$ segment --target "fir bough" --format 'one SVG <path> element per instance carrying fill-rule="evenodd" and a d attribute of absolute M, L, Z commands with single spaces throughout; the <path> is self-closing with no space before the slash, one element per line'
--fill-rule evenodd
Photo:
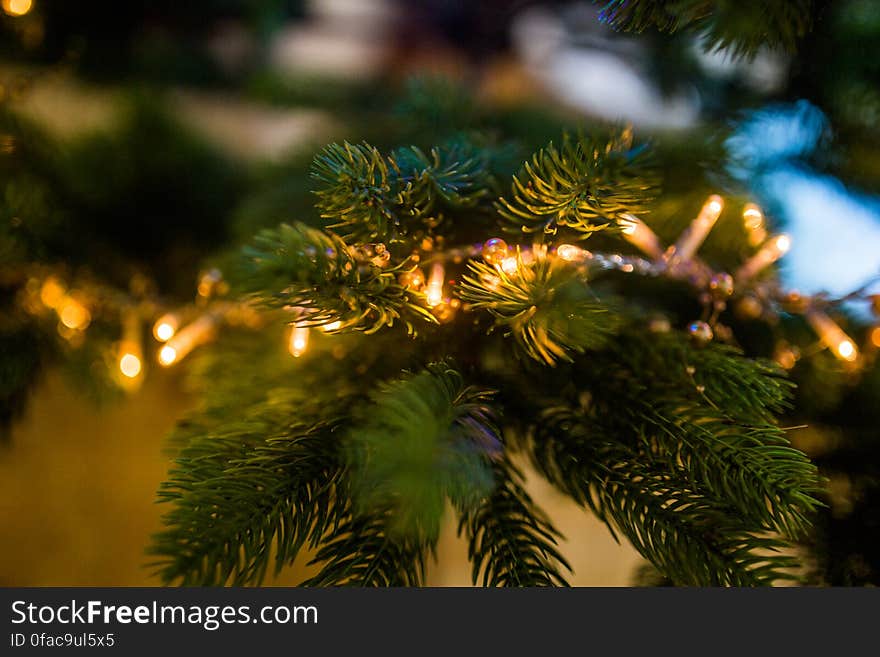
<path fill-rule="evenodd" d="M 254 584 L 308 552 L 314 572 L 305 585 L 424 585 L 444 516 L 451 508 L 468 547 L 474 583 L 518 586 L 565 585 L 568 566 L 557 545 L 560 535 L 526 492 L 517 463 L 524 459 L 557 488 L 592 511 L 678 585 L 763 585 L 798 576 L 789 545 L 808 529 L 820 483 L 814 465 L 790 445 L 777 419 L 788 406 L 791 386 L 776 366 L 715 343 L 699 347 L 678 332 L 647 334 L 641 309 L 608 297 L 613 278 L 557 256 L 547 242 L 517 249 L 505 265 L 464 249 L 444 254 L 443 237 L 467 228 L 468 211 L 498 202 L 498 224 L 551 235 L 560 227 L 585 235 L 613 223 L 622 213 L 647 210 L 654 182 L 629 134 L 615 133 L 604 139 L 580 136 L 539 151 L 514 181 L 513 200 L 498 200 L 491 158 L 462 148 L 400 149 L 385 157 L 368 145 L 332 145 L 316 160 L 320 209 L 342 235 L 293 223 L 260 233 L 244 251 L 233 283 L 250 301 L 269 308 L 269 325 L 322 326 L 339 320 L 341 335 L 315 336 L 309 353 L 292 364 L 276 335 L 255 334 L 232 348 L 217 346 L 213 365 L 203 369 L 206 406 L 180 427 L 176 464 L 159 497 L 172 505 L 153 547 L 164 582 Z M 447 309 L 460 306 L 459 316 L 436 312 L 425 292 L 401 274 L 446 258 Z M 414 320 L 428 320 L 415 338 L 399 331 L 397 319 L 412 329 Z M 511 357 L 505 339 L 509 337 L 528 358 Z"/>

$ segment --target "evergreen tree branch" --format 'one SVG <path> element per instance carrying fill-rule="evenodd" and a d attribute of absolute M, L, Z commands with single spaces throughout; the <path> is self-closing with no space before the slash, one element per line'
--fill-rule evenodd
<path fill-rule="evenodd" d="M 424 584 L 426 563 L 429 554 L 433 552 L 437 540 L 411 535 L 389 534 L 388 529 L 391 520 L 391 510 L 372 509 L 367 513 L 356 513 L 348 506 L 343 520 L 324 537 L 320 548 L 310 565 L 323 564 L 319 573 L 303 582 L 303 586 L 325 587 L 330 586 L 420 586 Z"/>
<path fill-rule="evenodd" d="M 385 385 L 371 395 L 371 402 L 357 411 L 347 442 L 347 454 L 350 467 L 355 513 L 371 514 L 374 509 L 389 509 L 389 531 L 392 535 L 421 536 L 436 541 L 447 496 L 460 506 L 468 508 L 487 495 L 493 487 L 490 459 L 500 456 L 501 446 L 489 406 L 492 392 L 465 385 L 460 374 L 444 364 L 435 364 L 422 371 Z"/>
<path fill-rule="evenodd" d="M 780 553 L 788 544 L 741 518 L 734 507 L 701 489 L 685 466 L 671 465 L 665 459 L 655 460 L 650 452 L 630 448 L 576 411 L 569 409 L 556 409 L 547 413 L 535 430 L 533 456 L 536 465 L 549 480 L 580 503 L 587 506 L 614 531 L 622 533 L 641 554 L 677 584 L 708 586 L 742 586 L 765 585 L 795 577 L 791 571 L 797 564 L 795 559 Z"/>
<path fill-rule="evenodd" d="M 535 153 L 514 178 L 510 201 L 502 197 L 497 204 L 498 212 L 514 226 L 524 232 L 554 233 L 561 227 L 569 227 L 586 236 L 609 227 L 622 214 L 644 212 L 656 183 L 647 169 L 647 151 L 645 146 L 633 146 L 632 132 L 628 129 L 616 132 L 609 136 L 563 135 L 561 147 L 552 143 Z"/>
<path fill-rule="evenodd" d="M 582 274 L 575 266 L 560 259 L 549 258 L 544 250 L 535 249 L 534 261 L 526 262 L 519 255 L 516 270 L 509 273 L 481 261 L 473 260 L 468 263 L 468 273 L 463 276 L 459 292 L 460 298 L 476 309 L 485 309 L 494 317 L 496 326 L 513 336 L 529 357 L 552 366 L 559 360 L 571 360 L 571 354 L 602 347 L 617 328 L 619 321 L 617 315 L 606 305 L 596 299 L 582 280 Z"/>
<path fill-rule="evenodd" d="M 640 32 L 651 27 L 668 32 L 683 30 L 697 31 L 704 35 L 704 46 L 708 49 L 730 49 L 734 54 L 752 56 L 763 45 L 793 51 L 799 39 L 805 36 L 811 27 L 812 0 L 786 0 L 775 2 L 763 0 L 593 0 L 598 4 L 602 4 L 601 19 L 617 29 Z"/>
<path fill-rule="evenodd" d="M 802 452 L 793 449 L 781 430 L 772 423 L 773 414 L 788 402 L 791 387 L 774 365 L 763 361 L 743 358 L 730 348 L 712 344 L 701 350 L 685 349 L 683 340 L 675 336 L 660 336 L 646 347 L 640 338 L 622 339 L 601 361 L 592 363 L 596 383 L 591 388 L 596 413 L 608 419 L 609 430 L 620 436 L 630 436 L 632 445 L 673 467 L 685 466 L 691 480 L 719 500 L 726 500 L 742 519 L 763 530 L 778 532 L 792 539 L 800 537 L 809 526 L 809 519 L 819 504 L 814 495 L 820 489 L 816 468 Z"/>
<path fill-rule="evenodd" d="M 244 249 L 237 284 L 255 303 L 272 308 L 297 307 L 302 314 L 297 320 L 301 325 L 318 326 L 340 321 L 340 330 L 360 330 L 371 334 L 403 317 L 408 330 L 412 330 L 411 317 L 433 322 L 434 318 L 415 294 L 397 282 L 398 267 L 383 267 L 369 260 L 358 258 L 356 252 L 335 235 L 298 224 L 282 224 L 277 229 L 260 231 L 252 245 Z"/>
<path fill-rule="evenodd" d="M 168 481 L 161 487 L 158 500 L 175 505 L 163 518 L 167 528 L 156 536 L 150 552 L 160 557 L 155 564 L 164 583 L 178 582 L 184 585 L 252 584 L 262 582 L 275 549 L 275 571 L 292 562 L 305 544 L 315 547 L 328 527 L 338 522 L 339 509 L 334 493 L 343 469 L 332 421 L 313 425 L 289 424 L 289 414 L 257 408 L 241 421 L 222 425 L 195 438 L 183 448 Z"/>
<path fill-rule="evenodd" d="M 472 578 L 474 583 L 486 586 L 568 586 L 562 571 L 571 569 L 556 547 L 561 536 L 525 491 L 521 483 L 522 476 L 516 468 L 506 460 L 494 463 L 495 490 L 477 508 L 460 508 L 459 534 L 468 537 L 468 556 L 472 564 Z"/>
<path fill-rule="evenodd" d="M 323 217 L 331 221 L 329 228 L 340 230 L 347 241 L 392 243 L 416 240 L 433 233 L 443 222 L 445 209 L 457 209 L 473 207 L 489 194 L 494 185 L 490 165 L 490 149 L 476 147 L 461 135 L 426 153 L 416 147 L 400 148 L 385 158 L 376 148 L 366 144 L 354 145 L 347 142 L 328 146 L 315 158 L 311 176 L 319 184 L 317 205 Z"/>

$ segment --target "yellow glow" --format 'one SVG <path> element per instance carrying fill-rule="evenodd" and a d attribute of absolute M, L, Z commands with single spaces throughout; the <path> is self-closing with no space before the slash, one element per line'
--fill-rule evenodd
<path fill-rule="evenodd" d="M 774 242 L 776 250 L 779 252 L 779 255 L 783 255 L 789 251 L 791 247 L 791 240 L 789 236 L 785 234 L 783 234 L 776 237 Z"/>
<path fill-rule="evenodd" d="M 442 287 L 439 285 L 429 285 L 429 286 L 426 292 L 426 301 L 428 306 L 431 307 L 438 305 L 442 302 L 443 294 Z"/>
<path fill-rule="evenodd" d="M 621 226 L 621 231 L 627 241 L 638 248 L 641 252 L 655 259 L 659 259 L 662 255 L 663 249 L 659 239 L 655 233 L 643 222 L 634 216 L 629 214 L 621 216 L 618 220 L 618 224 Z"/>
<path fill-rule="evenodd" d="M 28 13 L 31 9 L 33 5 L 32 0 L 3 0 L 2 5 L 4 10 L 8 15 L 15 16 L 22 16 Z"/>
<path fill-rule="evenodd" d="M 134 378 L 140 374 L 142 367 L 140 358 L 132 353 L 126 353 L 120 358 L 119 365 L 121 373 L 128 378 Z"/>
<path fill-rule="evenodd" d="M 745 206 L 743 213 L 744 225 L 749 230 L 757 230 L 763 226 L 764 218 L 762 211 L 758 206 L 752 203 L 750 203 Z"/>
<path fill-rule="evenodd" d="M 161 349 L 159 353 L 159 362 L 164 366 L 169 366 L 175 362 L 177 358 L 177 351 L 172 347 L 168 345 L 164 345 Z"/>
<path fill-rule="evenodd" d="M 333 322 L 332 322 L 323 326 L 323 330 L 326 332 L 330 332 L 338 330 L 342 326 L 342 322 L 338 320 Z"/>
<path fill-rule="evenodd" d="M 633 217 L 627 215 L 620 218 L 618 222 L 621 227 L 621 232 L 626 235 L 633 235 L 638 227 L 638 220 Z"/>
<path fill-rule="evenodd" d="M 852 339 L 829 317 L 824 312 L 813 310 L 804 314 L 807 320 L 816 332 L 822 341 L 838 358 L 850 362 L 857 361 L 859 354 L 858 350 Z"/>
<path fill-rule="evenodd" d="M 770 239 L 763 247 L 742 266 L 737 273 L 736 278 L 738 281 L 742 282 L 751 278 L 764 269 L 775 262 L 786 253 L 790 250 L 792 244 L 791 239 L 787 234 L 781 234 Z"/>
<path fill-rule="evenodd" d="M 174 335 L 175 331 L 174 327 L 168 323 L 161 323 L 156 325 L 154 329 L 154 334 L 158 340 L 164 342 L 170 339 Z"/>
<path fill-rule="evenodd" d="M 49 308 L 56 308 L 61 302 L 65 295 L 65 287 L 54 277 L 49 277 L 44 282 L 41 288 L 40 295 L 41 301 Z"/>
<path fill-rule="evenodd" d="M 713 215 L 712 220 L 717 219 L 723 208 L 723 199 L 717 195 L 709 196 L 709 199 L 704 209 L 710 216 Z"/>
<path fill-rule="evenodd" d="M 161 342 L 165 342 L 171 339 L 175 334 L 179 325 L 178 318 L 174 315 L 169 313 L 159 318 L 153 326 L 153 333 L 155 338 Z"/>
<path fill-rule="evenodd" d="M 563 244 L 556 248 L 558 256 L 564 260 L 569 261 L 573 261 L 577 259 L 580 249 L 573 245 L 567 244 Z"/>
<path fill-rule="evenodd" d="M 858 355 L 857 349 L 852 341 L 848 339 L 843 339 L 837 346 L 837 354 L 843 359 L 849 362 L 854 361 Z"/>
<path fill-rule="evenodd" d="M 503 259 L 500 264 L 502 271 L 508 274 L 512 274 L 517 271 L 518 265 L 517 258 L 514 256 L 510 256 Z"/>
<path fill-rule="evenodd" d="M 561 244 L 557 249 L 557 255 L 562 259 L 570 262 L 580 260 L 584 252 L 584 250 L 574 245 L 568 244 Z M 627 234 L 627 228 L 622 231 Z"/>
<path fill-rule="evenodd" d="M 430 279 L 427 286 L 426 293 L 426 302 L 429 307 L 435 306 L 441 303 L 443 299 L 443 284 L 445 273 L 444 266 L 440 263 L 435 263 L 432 268 Z"/>
<path fill-rule="evenodd" d="M 880 348 L 880 327 L 875 327 L 871 332 L 871 340 L 874 346 Z"/>
<path fill-rule="evenodd" d="M 309 339 L 309 329 L 306 327 L 294 327 L 291 332 L 288 348 L 291 355 L 298 358 L 306 351 Z"/>
<path fill-rule="evenodd" d="M 71 297 L 64 298 L 63 304 L 59 312 L 59 317 L 63 325 L 72 329 L 85 329 L 89 324 L 91 319 L 89 311 L 80 303 Z"/>

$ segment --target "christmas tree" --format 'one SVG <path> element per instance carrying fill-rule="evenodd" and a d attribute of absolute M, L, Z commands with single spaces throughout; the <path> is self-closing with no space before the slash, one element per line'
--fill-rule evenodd
<path fill-rule="evenodd" d="M 116 394 L 139 386 L 152 350 L 160 367 L 187 369 L 201 400 L 169 437 L 174 463 L 158 494 L 165 507 L 164 528 L 149 547 L 151 565 L 164 584 L 258 584 L 304 557 L 312 569 L 306 585 L 410 586 L 423 584 L 445 518 L 452 514 L 467 545 L 474 584 L 491 586 L 565 586 L 571 574 L 552 518 L 525 490 L 526 471 L 543 478 L 634 547 L 661 579 L 677 585 L 746 586 L 792 582 L 863 583 L 878 577 L 863 559 L 855 569 L 843 566 L 826 479 L 841 469 L 870 496 L 876 492 L 876 451 L 870 443 L 878 330 L 850 309 L 859 302 L 880 306 L 868 285 L 842 295 L 800 293 L 785 284 L 776 269 L 793 244 L 775 215 L 784 211 L 752 184 L 773 163 L 747 140 L 777 110 L 751 111 L 733 129 L 650 136 L 627 124 L 577 120 L 561 111 L 480 102 L 467 88 L 419 77 L 403 86 L 327 91 L 351 121 L 350 136 L 269 171 L 258 184 L 244 180 L 235 164 L 188 134 L 149 99 L 137 99 L 114 139 L 85 141 L 62 157 L 46 136 L 12 110 L 4 115 L 3 332 L 3 421 L 13 421 L 41 367 L 49 360 L 69 362 L 76 378 Z M 681 47 L 683 33 L 698 32 L 706 49 L 722 48 L 736 61 L 747 61 L 769 47 L 798 52 L 805 39 L 822 40 L 828 9 L 819 3 L 603 2 L 598 18 L 623 31 L 653 31 L 659 48 Z M 175 256 L 149 226 L 171 201 L 176 241 L 193 245 Z M 811 460 L 802 425 L 839 435 L 835 445 Z M 169 265 L 200 270 L 194 304 Z M 845 521 L 856 536 L 872 523 L 870 503 Z M 278 102 L 292 91 L 263 78 L 253 88 Z M 847 103 L 829 111 L 852 135 L 877 134 L 846 122 Z M 239 207 L 229 229 L 212 223 L 232 205 Z M 786 156 L 818 168 L 817 149 Z M 98 375 L 93 366 L 95 353 L 108 362 Z M 114 165 L 136 155 L 130 171 Z"/>

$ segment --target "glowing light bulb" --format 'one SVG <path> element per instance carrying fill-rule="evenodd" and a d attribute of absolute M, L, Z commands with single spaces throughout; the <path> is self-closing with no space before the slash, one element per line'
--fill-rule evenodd
<path fill-rule="evenodd" d="M 292 356 L 296 358 L 300 357 L 306 350 L 308 346 L 309 336 L 309 329 L 306 327 L 295 326 L 291 331 L 288 349 Z"/>
<path fill-rule="evenodd" d="M 156 339 L 161 342 L 166 342 L 172 338 L 175 334 L 179 325 L 179 319 L 175 314 L 167 313 L 158 319 L 153 326 L 153 334 Z"/>
<path fill-rule="evenodd" d="M 622 216 L 617 220 L 625 239 L 646 255 L 654 259 L 658 259 L 662 256 L 663 250 L 659 239 L 655 233 L 643 222 L 636 217 L 628 214 Z"/>
<path fill-rule="evenodd" d="M 32 0 L 3 0 L 2 5 L 4 12 L 11 16 L 22 16 L 28 13 L 31 9 L 33 5 Z"/>
<path fill-rule="evenodd" d="M 750 203 L 744 207 L 743 216 L 745 227 L 750 230 L 753 230 L 762 226 L 764 221 L 764 217 L 760 208 L 756 204 Z"/>
<path fill-rule="evenodd" d="M 789 251 L 791 247 L 791 241 L 788 235 L 783 234 L 776 237 L 773 243 L 774 244 L 774 248 L 780 255 L 783 255 Z"/>
<path fill-rule="evenodd" d="M 838 358 L 848 362 L 853 362 L 858 359 L 859 353 L 855 344 L 849 336 L 827 315 L 823 311 L 811 310 L 804 315 L 821 340 Z"/>
<path fill-rule="evenodd" d="M 518 267 L 518 262 L 516 256 L 510 256 L 503 259 L 500 264 L 500 267 L 503 272 L 507 274 L 512 274 L 516 272 Z"/>
<path fill-rule="evenodd" d="M 443 301 L 443 285 L 445 273 L 445 269 L 441 263 L 436 263 L 432 266 L 431 275 L 426 288 L 426 303 L 430 308 L 439 304 Z"/>
<path fill-rule="evenodd" d="M 177 353 L 176 349 L 169 345 L 165 345 L 160 349 L 159 356 L 159 362 L 164 366 L 169 366 L 175 362 L 177 358 Z"/>
<path fill-rule="evenodd" d="M 737 281 L 742 282 L 749 280 L 765 268 L 775 262 L 791 249 L 791 239 L 787 234 L 782 234 L 772 238 L 753 256 L 740 267 L 735 277 Z"/>
<path fill-rule="evenodd" d="M 141 359 L 136 355 L 132 353 L 126 353 L 119 359 L 119 369 L 123 375 L 129 378 L 134 378 L 138 376 L 142 369 Z"/>
<path fill-rule="evenodd" d="M 723 199 L 717 195 L 712 195 L 706 201 L 699 214 L 682 234 L 672 248 L 670 255 L 685 261 L 690 260 L 703 243 L 719 217 L 723 207 Z"/>
<path fill-rule="evenodd" d="M 857 357 L 857 351 L 853 342 L 849 339 L 845 339 L 838 344 L 836 349 L 839 356 L 847 361 L 854 361 Z"/>
<path fill-rule="evenodd" d="M 874 346 L 880 348 L 880 327 L 875 327 L 871 332 L 871 340 Z"/>
<path fill-rule="evenodd" d="M 332 332 L 338 330 L 342 326 L 342 322 L 338 320 L 327 324 L 323 326 L 323 332 Z"/>
<path fill-rule="evenodd" d="M 40 291 L 40 298 L 43 304 L 50 308 L 56 309 L 64 298 L 66 294 L 66 289 L 62 283 L 55 277 L 49 277 L 44 281 Z"/>
<path fill-rule="evenodd" d="M 565 261 L 574 262 L 583 260 L 587 254 L 586 251 L 574 245 L 568 244 L 562 244 L 557 247 L 556 252 L 559 257 Z"/>
<path fill-rule="evenodd" d="M 213 337 L 220 319 L 220 315 L 215 313 L 206 313 L 190 324 L 183 328 L 168 340 L 165 346 L 163 346 L 158 355 L 160 364 L 168 366 L 181 360 L 196 347 L 208 341 Z"/>
<path fill-rule="evenodd" d="M 83 330 L 87 327 L 91 320 L 91 316 L 87 308 L 77 300 L 68 295 L 61 302 L 61 306 L 58 312 L 59 318 L 62 324 L 68 328 L 72 329 Z"/>

